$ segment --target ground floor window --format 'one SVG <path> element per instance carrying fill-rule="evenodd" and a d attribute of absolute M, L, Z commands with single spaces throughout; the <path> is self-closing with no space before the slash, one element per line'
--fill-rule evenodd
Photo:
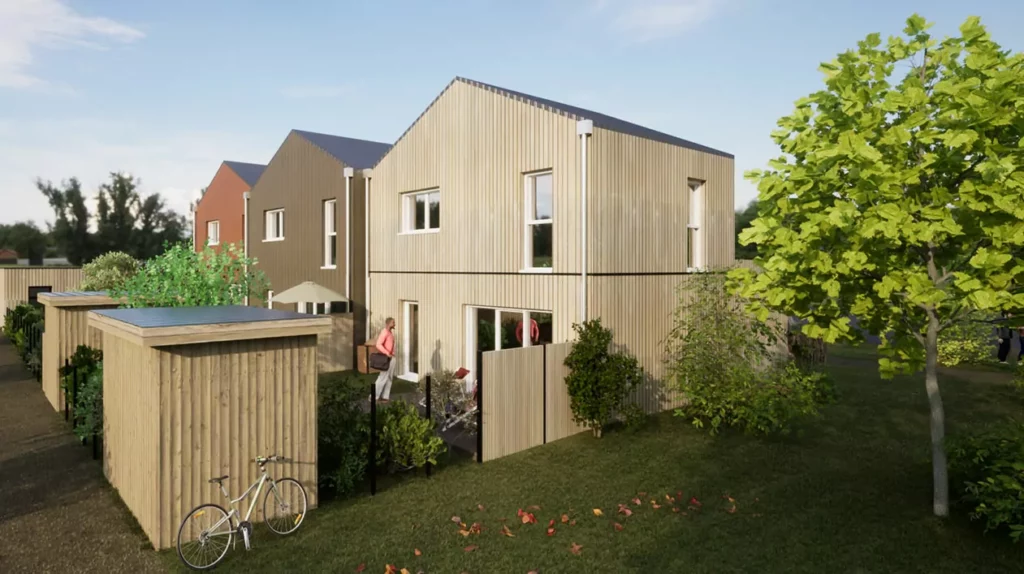
<path fill-rule="evenodd" d="M 349 303 L 344 301 L 336 301 L 329 303 L 323 303 L 301 302 L 297 304 L 297 312 L 316 315 L 348 313 Z"/>
<path fill-rule="evenodd" d="M 404 368 L 399 377 L 413 381 L 418 381 L 420 373 L 419 355 L 420 351 L 419 347 L 418 312 L 419 306 L 417 301 L 403 301 L 403 324 L 402 335 L 403 339 L 402 354 Z"/>
<path fill-rule="evenodd" d="M 553 314 L 549 311 L 542 311 L 468 306 L 466 312 L 466 326 L 467 336 L 466 354 L 467 368 L 476 373 L 477 369 L 477 352 L 507 349 L 549 344 L 553 342 Z"/>

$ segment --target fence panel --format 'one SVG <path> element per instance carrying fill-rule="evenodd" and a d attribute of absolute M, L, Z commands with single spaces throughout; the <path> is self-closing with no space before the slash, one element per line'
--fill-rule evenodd
<path fill-rule="evenodd" d="M 322 373 L 333 372 L 354 369 L 353 361 L 355 352 L 354 337 L 354 314 L 331 314 L 332 324 L 332 333 L 318 336 L 318 371 Z"/>
<path fill-rule="evenodd" d="M 573 420 L 568 391 L 565 379 L 570 370 L 564 366 L 564 362 L 572 347 L 571 341 L 563 343 L 547 345 L 546 356 L 546 393 L 547 397 L 546 406 L 546 441 L 551 442 L 585 431 L 586 427 L 576 424 Z"/>
<path fill-rule="evenodd" d="M 543 346 L 483 352 L 483 384 L 482 437 L 483 462 L 489 461 L 540 445 L 544 443 L 545 403 L 544 388 L 545 366 Z"/>

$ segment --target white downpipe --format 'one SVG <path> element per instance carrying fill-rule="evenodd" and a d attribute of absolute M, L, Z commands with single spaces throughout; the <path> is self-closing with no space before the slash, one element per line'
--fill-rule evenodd
<path fill-rule="evenodd" d="M 581 169 L 580 173 L 581 189 L 581 275 L 579 311 L 580 323 L 587 321 L 588 317 L 587 308 L 587 286 L 588 274 L 587 257 L 588 247 L 587 204 L 588 136 L 592 134 L 593 128 L 593 120 L 579 120 L 577 124 L 577 133 L 580 137 L 581 151 Z"/>
<path fill-rule="evenodd" d="M 351 227 L 353 222 L 351 212 L 351 183 L 354 176 L 354 169 L 350 167 L 344 168 L 345 184 L 345 224 L 346 230 L 345 249 L 346 259 L 345 294 L 351 306 Z"/>
<path fill-rule="evenodd" d="M 364 201 L 364 259 L 365 281 L 365 291 L 364 295 L 365 305 L 365 341 L 371 341 L 372 339 L 370 304 L 371 298 L 370 255 L 370 191 L 372 171 L 369 169 L 364 169 L 362 173 L 365 180 L 364 190 L 365 194 Z"/>
<path fill-rule="evenodd" d="M 249 244 L 249 206 L 250 192 L 247 191 L 243 193 L 243 255 L 246 259 L 244 269 L 247 276 L 249 272 L 248 264 Z M 244 297 L 244 303 L 247 307 L 249 304 L 249 296 L 248 291 Z"/>

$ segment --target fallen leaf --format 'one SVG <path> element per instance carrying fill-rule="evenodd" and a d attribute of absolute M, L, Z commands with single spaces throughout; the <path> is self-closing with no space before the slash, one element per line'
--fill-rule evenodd
<path fill-rule="evenodd" d="M 638 506 L 642 505 L 642 501 L 638 498 L 633 498 L 632 501 L 634 505 Z"/>
<path fill-rule="evenodd" d="M 569 518 L 567 514 L 563 514 L 561 517 L 561 522 L 563 523 L 567 523 L 569 522 Z"/>
<path fill-rule="evenodd" d="M 411 574 L 407 568 L 402 568 L 400 572 L 400 574 Z"/>
<path fill-rule="evenodd" d="M 603 512 L 602 510 L 598 508 L 594 508 L 593 510 L 593 514 L 596 516 L 603 516 Z"/>
<path fill-rule="evenodd" d="M 477 545 L 471 545 L 464 548 L 465 553 L 466 552 L 472 552 L 479 548 L 478 547 Z"/>
<path fill-rule="evenodd" d="M 628 517 L 632 515 L 632 510 L 628 508 L 629 507 L 624 504 L 620 504 L 618 510 L 618 514 L 623 514 Z"/>
<path fill-rule="evenodd" d="M 366 569 L 366 565 L 365 563 L 361 563 L 356 567 L 355 572 L 358 573 L 362 572 Z"/>
<path fill-rule="evenodd" d="M 478 523 L 472 523 L 474 524 L 470 527 L 469 531 L 476 534 L 480 534 L 482 530 L 482 526 Z"/>
<path fill-rule="evenodd" d="M 551 519 L 548 526 L 549 526 L 549 528 L 554 526 L 556 521 L 553 519 Z"/>
<path fill-rule="evenodd" d="M 517 512 L 517 517 L 522 517 L 524 513 L 524 512 L 520 507 Z"/>
<path fill-rule="evenodd" d="M 396 567 L 390 564 L 386 564 L 386 567 L 385 574 L 397 574 L 398 571 Z"/>
<path fill-rule="evenodd" d="M 694 496 L 690 498 L 689 504 L 698 508 L 702 506 L 702 503 Z"/>
<path fill-rule="evenodd" d="M 654 509 L 658 509 L 662 506 L 652 501 L 652 508 Z"/>
<path fill-rule="evenodd" d="M 532 524 L 537 522 L 534 514 L 530 513 L 524 513 L 521 520 L 523 524 Z"/>
<path fill-rule="evenodd" d="M 468 530 L 464 529 L 460 529 L 458 533 L 465 537 L 467 537 L 472 533 Z"/>
<path fill-rule="evenodd" d="M 478 504 L 477 509 L 480 511 L 484 511 L 485 509 L 484 505 L 480 504 Z"/>
<path fill-rule="evenodd" d="M 552 536 L 556 533 L 555 528 L 551 527 L 550 526 L 547 530 L 547 536 Z"/>
<path fill-rule="evenodd" d="M 733 506 L 726 511 L 731 514 L 732 514 L 736 513 L 737 509 L 737 508 L 735 505 Z"/>
<path fill-rule="evenodd" d="M 725 497 L 729 503 L 735 503 L 735 499 L 728 495 Z"/>
<path fill-rule="evenodd" d="M 573 554 L 578 555 L 580 554 L 582 549 L 582 545 L 576 544 L 578 543 L 573 542 L 570 548 L 570 550 Z"/>
<path fill-rule="evenodd" d="M 455 523 L 460 523 L 462 522 L 460 517 L 456 516 L 452 516 L 451 521 Z"/>
<path fill-rule="evenodd" d="M 536 505 L 532 505 L 526 508 L 527 511 L 538 511 L 542 508 Z"/>
<path fill-rule="evenodd" d="M 418 557 L 422 555 L 422 553 L 420 549 L 416 548 L 415 550 L 414 548 L 414 555 Z"/>
<path fill-rule="evenodd" d="M 675 513 L 679 513 L 680 511 L 681 510 L 677 507 L 673 507 L 672 510 Z"/>
<path fill-rule="evenodd" d="M 677 491 L 676 496 L 676 500 L 679 501 L 683 500 L 683 495 L 682 491 Z"/>
<path fill-rule="evenodd" d="M 665 497 L 666 501 L 667 501 L 671 503 L 676 501 L 670 496 L 671 495 L 666 494 Z"/>
<path fill-rule="evenodd" d="M 569 522 L 570 526 L 574 526 L 576 525 L 576 521 L 577 520 L 573 519 Z"/>
<path fill-rule="evenodd" d="M 514 537 L 515 536 L 508 527 L 506 524 L 504 527 L 503 525 L 501 532 L 506 536 L 510 537 Z"/>
<path fill-rule="evenodd" d="M 625 527 L 621 524 L 617 522 L 615 523 L 614 524 L 614 529 L 617 531 L 622 531 L 624 528 Z"/>

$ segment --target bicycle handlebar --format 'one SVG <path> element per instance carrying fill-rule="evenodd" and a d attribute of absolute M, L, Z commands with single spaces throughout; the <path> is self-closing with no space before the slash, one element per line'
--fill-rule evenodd
<path fill-rule="evenodd" d="M 252 461 L 258 464 L 263 465 L 269 462 L 286 462 L 289 460 L 283 456 L 275 455 L 271 455 L 266 457 L 257 457 Z"/>

